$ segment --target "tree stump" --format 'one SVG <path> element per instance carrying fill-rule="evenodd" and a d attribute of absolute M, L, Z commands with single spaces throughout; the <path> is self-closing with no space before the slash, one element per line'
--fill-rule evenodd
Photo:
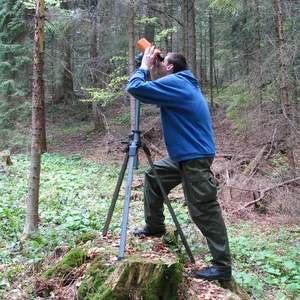
<path fill-rule="evenodd" d="M 7 166 L 12 165 L 12 161 L 10 155 L 10 151 L 7 150 L 5 151 L 0 152 L 1 161 L 1 165 L 4 167 Z"/>
<path fill-rule="evenodd" d="M 114 236 L 103 237 L 97 232 L 91 232 L 85 234 L 78 239 L 77 246 L 69 251 L 56 251 L 51 264 L 41 277 L 37 278 L 33 289 L 36 297 L 45 297 L 51 294 L 65 299 L 88 300 L 94 299 L 109 300 L 188 300 L 211 299 L 249 299 L 246 294 L 238 285 L 234 279 L 222 287 L 216 282 L 210 282 L 194 278 L 195 270 L 204 266 L 205 262 L 199 261 L 195 264 L 188 262 L 182 263 L 183 259 L 179 253 L 173 254 L 161 238 L 140 238 L 129 236 L 124 259 L 118 261 L 118 237 Z"/>
<path fill-rule="evenodd" d="M 108 292 L 113 300 L 115 296 L 118 299 L 154 299 L 177 300 L 179 287 L 182 281 L 182 264 L 176 261 L 156 260 L 156 261 L 140 258 L 142 257 L 131 257 L 119 263 L 114 271 L 103 284 L 108 287 Z"/>

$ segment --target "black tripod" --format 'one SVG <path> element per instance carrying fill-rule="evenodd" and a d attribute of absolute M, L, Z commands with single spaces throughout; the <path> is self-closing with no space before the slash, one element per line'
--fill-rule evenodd
<path fill-rule="evenodd" d="M 133 170 L 137 168 L 138 162 L 138 149 L 142 147 L 147 157 L 149 163 L 154 174 L 163 196 L 165 202 L 169 210 L 177 229 L 183 243 L 190 258 L 192 263 L 195 263 L 195 260 L 184 235 L 179 223 L 174 212 L 169 199 L 165 192 L 156 170 L 152 161 L 150 152 L 146 144 L 140 141 L 139 121 L 140 111 L 140 102 L 136 99 L 135 123 L 135 127 L 128 143 L 126 150 L 126 154 L 121 170 L 107 217 L 105 225 L 103 231 L 103 236 L 106 236 L 115 206 L 117 200 L 124 176 L 129 161 L 128 177 L 127 178 L 125 196 L 120 242 L 119 253 L 118 258 L 119 260 L 124 258 L 124 254 L 126 243 L 126 235 L 130 202 L 131 190 L 133 175 Z"/>

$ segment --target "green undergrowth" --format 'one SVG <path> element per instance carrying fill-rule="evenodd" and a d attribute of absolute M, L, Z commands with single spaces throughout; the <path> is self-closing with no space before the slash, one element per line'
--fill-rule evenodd
<path fill-rule="evenodd" d="M 234 276 L 239 283 L 256 299 L 268 299 L 271 294 L 277 299 L 299 299 L 300 289 L 300 227 L 261 226 L 245 223 L 246 224 L 237 223 L 229 229 L 230 235 L 230 241 L 234 262 Z"/>
<path fill-rule="evenodd" d="M 0 298 L 5 297 L 17 285 L 25 287 L 35 274 L 32 270 L 38 270 L 41 264 L 59 247 L 66 246 L 70 249 L 76 248 L 76 242 L 81 235 L 103 231 L 104 226 L 121 167 L 119 163 L 101 164 L 82 159 L 80 154 L 69 157 L 60 154 L 43 154 L 41 175 L 39 215 L 40 220 L 38 236 L 23 240 L 22 236 L 26 213 L 26 205 L 30 159 L 28 155 L 12 155 L 13 165 L 4 167 L 0 174 Z M 297 299 L 300 292 L 300 268 L 299 264 L 300 250 L 300 232 L 299 227 L 275 226 L 260 226 L 238 221 L 228 226 L 233 260 L 233 274 L 236 279 L 254 299 L 286 299 Z M 210 258 L 208 252 L 207 247 L 202 241 L 201 237 L 189 220 L 186 206 L 180 201 L 172 201 L 172 206 L 182 227 L 193 254 L 204 259 L 208 262 Z M 109 232 L 115 235 L 120 234 L 125 186 L 125 181 L 121 188 L 109 227 Z M 131 199 L 128 231 L 133 230 L 143 225 L 143 206 L 142 199 Z M 167 226 L 175 226 L 167 208 L 165 209 Z M 142 179 L 144 170 L 148 166 L 141 166 L 134 174 Z M 185 249 L 181 246 L 180 251 L 184 253 Z"/>

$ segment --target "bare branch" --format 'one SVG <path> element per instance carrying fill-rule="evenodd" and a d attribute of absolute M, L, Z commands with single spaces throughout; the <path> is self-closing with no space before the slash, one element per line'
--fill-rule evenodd
<path fill-rule="evenodd" d="M 239 211 L 255 204 L 264 199 L 265 193 L 269 192 L 269 191 L 282 186 L 295 182 L 300 180 L 300 177 L 297 177 L 272 186 L 261 190 L 248 190 L 246 191 L 259 192 L 260 194 L 259 198 L 256 199 L 247 203 L 241 208 L 240 208 L 233 212 Z M 235 188 L 237 187 L 230 186 L 230 188 Z M 243 190 L 245 189 L 240 189 Z"/>

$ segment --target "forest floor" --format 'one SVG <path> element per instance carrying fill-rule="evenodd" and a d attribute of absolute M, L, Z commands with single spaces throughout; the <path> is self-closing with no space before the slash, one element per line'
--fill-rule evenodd
<path fill-rule="evenodd" d="M 226 117 L 225 107 L 219 106 L 212 111 L 212 117 L 216 143 L 217 153 L 212 169 L 219 182 L 219 199 L 227 224 L 234 222 L 238 219 L 252 222 L 265 228 L 266 233 L 272 227 L 280 228 L 281 224 L 295 226 L 300 225 L 299 200 L 299 186 L 291 184 L 281 173 L 284 167 L 285 161 L 280 152 L 273 151 L 273 149 L 264 147 L 267 143 L 262 140 L 257 140 L 244 134 L 237 134 L 232 127 L 230 122 Z M 124 122 L 116 122 L 124 113 L 124 108 L 120 107 L 109 116 L 106 131 L 100 134 L 89 130 L 79 130 L 75 132 L 57 134 L 55 128 L 59 125 L 55 123 L 48 126 L 48 137 L 52 141 L 48 147 L 49 153 L 63 153 L 70 156 L 80 154 L 85 159 L 103 163 L 122 162 L 125 156 L 123 141 L 127 142 L 130 131 L 130 122 L 124 126 Z M 150 150 L 154 161 L 159 159 L 166 154 L 160 126 L 159 115 L 157 107 L 142 107 L 141 114 L 141 123 L 139 128 L 142 132 L 141 140 L 145 142 Z M 220 287 L 209 283 L 206 287 L 189 281 L 190 294 L 199 295 L 198 299 L 228 299 L 227 296 L 221 297 Z M 173 196 L 177 198 L 183 198 L 182 192 L 179 187 Z M 140 162 L 145 164 L 146 160 L 144 155 L 139 155 Z M 299 163 L 300 154 L 296 152 L 296 158 Z"/>
<path fill-rule="evenodd" d="M 287 177 L 287 161 L 283 147 L 277 147 L 265 139 L 268 128 L 258 127 L 257 132 L 237 132 L 226 114 L 226 106 L 218 105 L 211 111 L 217 151 L 212 170 L 219 183 L 218 197 L 230 235 L 232 248 L 236 247 L 238 255 L 234 257 L 234 270 L 240 268 L 234 275 L 241 274 L 241 268 L 247 265 L 243 271 L 250 273 L 257 279 L 248 284 L 248 293 L 258 281 L 267 296 L 260 299 L 297 299 L 295 298 L 277 298 L 272 296 L 272 290 L 281 288 L 286 295 L 292 292 L 287 290 L 288 280 L 297 280 L 298 262 L 293 261 L 298 254 L 300 216 L 299 195 L 299 178 L 292 180 Z M 110 166 L 119 168 L 125 157 L 124 149 L 131 133 L 128 102 L 103 108 L 105 131 L 95 132 L 89 115 L 90 107 L 86 104 L 67 105 L 56 108 L 55 123 L 50 120 L 50 113 L 47 113 L 47 137 L 49 154 L 64 154 L 61 156 L 80 158 L 79 160 L 93 161 L 100 165 Z M 210 299 L 232 299 L 228 292 L 219 285 L 209 282 L 203 282 L 193 277 L 195 269 L 205 267 L 207 253 L 205 249 L 203 252 L 198 251 L 195 265 L 187 263 L 184 267 L 184 280 L 182 288 L 191 298 L 180 297 L 179 300 Z M 147 144 L 154 162 L 166 155 L 160 122 L 159 110 L 157 106 L 141 105 L 140 120 L 141 141 Z M 39 297 L 34 299 L 77 299 L 76 292 L 82 280 L 83 272 L 89 267 L 86 263 L 74 276 L 74 281 L 67 287 L 61 284 L 57 278 L 46 281 L 38 277 L 33 265 L 19 274 L 26 287 L 29 272 L 41 289 L 41 294 L 50 287 L 55 289 L 53 297 Z M 133 214 L 137 214 L 143 219 L 142 202 L 142 196 L 143 172 L 135 172 L 132 193 L 133 199 L 139 206 L 130 217 L 131 227 L 141 225 Z M 153 244 L 152 250 L 148 247 L 142 256 L 151 259 L 168 256 L 165 247 L 160 239 L 147 238 L 140 240 L 141 244 Z M 194 251 L 199 250 L 198 244 L 205 245 L 206 242 L 190 220 L 185 229 L 188 234 L 193 233 Z M 17 288 L 13 279 L 13 289 L 8 292 L 5 300 L 33 299 L 25 293 L 21 288 Z M 178 186 L 168 195 L 175 207 L 184 203 L 182 188 Z M 64 258 L 66 251 L 60 248 L 54 254 L 60 253 L 59 257 L 51 255 L 43 260 L 43 269 Z M 297 167 L 297 174 L 300 174 L 300 149 L 294 149 L 295 162 Z M 144 166 L 148 163 L 145 154 L 139 149 L 139 163 Z M 23 132 L 23 136 L 30 136 L 28 126 L 19 123 L 19 129 Z M 109 236 L 109 241 L 116 246 L 119 242 L 119 234 Z M 108 196 L 103 197 L 109 202 L 115 182 L 112 187 L 108 187 Z M 188 218 L 187 209 L 179 206 L 183 214 Z M 268 258 L 262 255 L 269 255 L 269 261 L 275 261 L 275 265 L 265 263 Z M 107 263 L 112 265 L 116 263 L 116 255 Z M 113 181 L 118 173 L 114 172 L 111 177 Z M 3 283 L 0 276 L 0 295 Z M 261 252 L 262 256 L 254 256 L 256 252 Z M 5 264 L 0 267 L 4 269 L 9 266 Z M 17 153 L 13 148 L 12 156 Z M 134 247 L 127 250 L 137 251 Z M 289 248 L 296 249 L 294 254 Z M 288 272 L 281 272 L 286 267 Z M 21 153 L 27 152 L 22 148 Z M 55 166 L 51 165 L 54 173 Z M 288 254 L 283 257 L 283 252 Z M 262 279 L 270 280 L 266 282 Z"/>
<path fill-rule="evenodd" d="M 219 200 L 225 213 L 234 219 L 238 216 L 243 219 L 270 224 L 300 224 L 299 191 L 299 177 L 294 181 L 290 182 L 287 178 L 287 160 L 284 152 L 280 149 L 276 149 L 264 139 L 266 128 L 260 128 L 256 135 L 247 135 L 247 133 L 239 133 L 233 129 L 231 122 L 226 116 L 226 107 L 219 105 L 212 110 L 212 119 L 215 136 L 216 148 L 216 156 L 211 169 L 219 183 Z M 48 123 L 48 138 L 52 141 L 48 147 L 50 153 L 63 153 L 70 156 L 79 153 L 85 159 L 102 163 L 123 162 L 125 155 L 123 150 L 127 147 L 123 142 L 128 142 L 130 131 L 130 122 L 115 121 L 122 118 L 128 108 L 122 105 L 107 112 L 106 117 L 106 131 L 101 133 L 90 130 L 80 129 L 80 123 L 77 131 L 68 133 L 58 133 L 54 128 L 61 125 L 54 123 Z M 139 128 L 141 132 L 141 141 L 145 142 L 151 153 L 153 161 L 159 160 L 167 153 L 163 140 L 158 107 L 146 105 L 141 107 Z M 294 154 L 298 175 L 300 171 L 300 149 L 295 149 Z M 147 163 L 146 157 L 141 148 L 139 154 L 139 163 Z"/>

